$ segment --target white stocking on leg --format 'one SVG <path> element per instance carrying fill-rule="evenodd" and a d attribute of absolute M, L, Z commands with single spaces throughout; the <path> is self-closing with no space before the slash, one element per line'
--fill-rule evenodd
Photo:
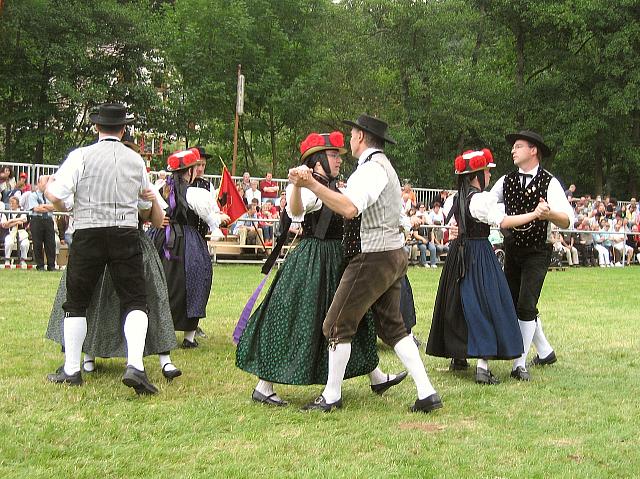
<path fill-rule="evenodd" d="M 519 320 L 519 324 L 522 336 L 523 342 L 524 351 L 523 355 L 516 359 L 513 364 L 513 371 L 518 367 L 523 367 L 526 371 L 526 361 L 527 357 L 535 331 L 536 327 L 536 321 L 523 321 Z"/>
<path fill-rule="evenodd" d="M 376 385 L 381 384 L 396 378 L 396 374 L 389 374 L 385 373 L 378 367 L 377 367 L 368 374 L 370 381 L 370 385 Z"/>
<path fill-rule="evenodd" d="M 338 343 L 334 349 L 329 348 L 328 373 L 328 377 L 326 386 L 322 394 L 329 405 L 341 399 L 341 387 L 346 369 L 351 353 L 351 343 Z"/>
<path fill-rule="evenodd" d="M 418 399 L 423 399 L 430 396 L 436 392 L 430 381 L 416 345 L 412 336 L 407 336 L 401 340 L 394 346 L 394 350 L 401 361 L 413 379 L 416 385 L 418 395 Z"/>
<path fill-rule="evenodd" d="M 536 321 L 536 327 L 535 332 L 533 338 L 533 343 L 540 358 L 545 358 L 550 355 L 553 351 L 552 347 L 548 341 L 544 333 L 542 328 L 541 319 L 538 317 Z"/>
<path fill-rule="evenodd" d="M 68 376 L 80 371 L 82 351 L 83 344 L 87 333 L 87 326 L 86 317 L 65 317 L 63 323 L 65 358 L 64 371 Z"/>
<path fill-rule="evenodd" d="M 148 325 L 148 318 L 146 313 L 140 310 L 133 310 L 127 314 L 124 324 L 124 333 L 127 345 L 127 364 L 132 366 L 140 371 L 144 371 L 143 357 Z"/>

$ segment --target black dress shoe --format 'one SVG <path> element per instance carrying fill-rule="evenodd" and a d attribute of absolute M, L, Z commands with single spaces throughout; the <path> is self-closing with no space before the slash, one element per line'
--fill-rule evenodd
<path fill-rule="evenodd" d="M 452 371 L 463 371 L 469 369 L 469 364 L 467 360 L 466 359 L 462 359 L 452 358 L 449 366 L 449 370 Z"/>
<path fill-rule="evenodd" d="M 553 350 L 549 355 L 544 358 L 540 358 L 537 354 L 529 364 L 529 366 L 542 366 L 554 364 L 557 360 L 556 354 Z"/>
<path fill-rule="evenodd" d="M 440 397 L 437 393 L 435 393 L 423 399 L 418 399 L 410 409 L 410 411 L 415 412 L 421 412 L 428 413 L 433 410 L 438 409 L 444 407 Z"/>
<path fill-rule="evenodd" d="M 47 375 L 47 379 L 51 382 L 62 384 L 67 384 L 75 386 L 79 386 L 83 384 L 82 376 L 80 370 L 71 375 L 66 374 L 64 370 L 64 366 L 60 366 L 55 373 L 49 374 Z"/>
<path fill-rule="evenodd" d="M 500 383 L 499 379 L 489 370 L 483 368 L 477 367 L 475 377 L 475 382 L 479 384 L 496 385 Z"/>
<path fill-rule="evenodd" d="M 407 372 L 405 371 L 397 374 L 395 378 L 389 380 L 389 374 L 387 374 L 387 380 L 386 382 L 374 385 L 370 385 L 372 391 L 377 394 L 381 395 L 391 387 L 398 384 L 404 380 L 407 376 Z"/>
<path fill-rule="evenodd" d="M 182 375 L 182 371 L 174 366 L 173 364 L 174 363 L 166 363 L 162 368 L 162 373 L 164 377 L 168 380 L 171 380 Z M 165 368 L 170 365 L 172 365 L 176 369 L 168 370 Z"/>
<path fill-rule="evenodd" d="M 277 397 L 276 393 L 267 396 L 254 389 L 252 396 L 252 400 L 260 403 L 269 405 L 274 406 L 278 406 L 282 407 L 287 405 L 287 402 L 282 400 Z"/>
<path fill-rule="evenodd" d="M 524 367 L 520 366 L 517 367 L 517 368 L 511 371 L 510 376 L 515 379 L 522 381 L 530 381 L 531 378 L 529 373 L 528 373 Z"/>
<path fill-rule="evenodd" d="M 159 391 L 154 385 L 149 382 L 145 371 L 141 371 L 130 365 L 126 369 L 122 379 L 122 382 L 127 386 L 133 388 L 138 395 L 146 395 L 155 394 Z"/>
<path fill-rule="evenodd" d="M 184 338 L 181 347 L 181 348 L 186 349 L 198 348 L 199 344 L 194 338 L 194 341 L 190 341 Z"/>
<path fill-rule="evenodd" d="M 304 411 L 308 411 L 319 410 L 325 412 L 329 412 L 334 409 L 341 409 L 343 404 L 341 399 L 333 403 L 327 403 L 323 395 L 320 395 L 312 402 L 304 406 L 301 410 Z"/>

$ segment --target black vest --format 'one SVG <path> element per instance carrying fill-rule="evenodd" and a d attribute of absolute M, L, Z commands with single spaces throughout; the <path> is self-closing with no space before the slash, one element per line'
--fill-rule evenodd
<path fill-rule="evenodd" d="M 193 218 L 189 218 L 189 224 L 195 226 L 202 238 L 206 240 L 206 236 L 209 231 L 209 227 L 207 223 L 194 213 L 192 213 Z M 193 186 L 205 189 L 209 191 L 211 186 L 210 182 L 203 178 L 199 177 L 194 180 L 192 186 Z"/>
<path fill-rule="evenodd" d="M 503 195 L 506 214 L 511 215 L 525 214 L 535 210 L 541 197 L 547 200 L 548 187 L 553 177 L 549 172 L 539 167 L 538 172 L 524 189 L 521 185 L 519 171 L 512 172 L 505 176 L 503 187 Z M 511 242 L 520 247 L 544 246 L 547 242 L 548 221 L 539 220 L 534 221 L 510 230 Z"/>

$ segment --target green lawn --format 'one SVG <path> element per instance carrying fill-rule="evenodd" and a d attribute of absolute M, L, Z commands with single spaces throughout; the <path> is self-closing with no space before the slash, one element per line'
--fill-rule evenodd
<path fill-rule="evenodd" d="M 99 360 L 99 373 L 85 376 L 85 385 L 77 389 L 47 383 L 44 377 L 63 361 L 58 346 L 43 338 L 60 273 L 0 270 L 0 329 L 3 334 L 0 351 L 0 478 L 232 477 L 451 477 L 639 477 L 638 420 L 640 385 L 638 370 L 638 266 L 621 269 L 574 269 L 548 274 L 540 305 L 547 335 L 560 358 L 555 366 L 532 370 L 533 381 L 525 384 L 508 379 L 509 362 L 492 362 L 492 369 L 504 382 L 494 388 L 475 385 L 471 373 L 451 374 L 446 359 L 425 358 L 432 381 L 444 400 L 444 408 L 428 415 L 407 412 L 416 395 L 410 378 L 381 397 L 371 393 L 366 377 L 344 382 L 344 409 L 328 414 L 299 412 L 299 408 L 321 391 L 321 386 L 279 386 L 280 395 L 290 401 L 290 407 L 273 409 L 253 403 L 249 398 L 256 379 L 234 368 L 235 350 L 230 336 L 242 306 L 261 278 L 258 266 L 216 266 L 213 289 L 204 328 L 209 334 L 198 350 L 177 350 L 172 357 L 185 374 L 170 384 L 163 380 L 155 356 L 144 360 L 150 377 L 160 388 L 158 396 L 139 398 L 120 382 L 123 360 Z M 417 337 L 426 340 L 440 270 L 410 269 L 418 314 Z M 402 368 L 392 350 L 380 345 L 381 366 L 394 372 Z"/>

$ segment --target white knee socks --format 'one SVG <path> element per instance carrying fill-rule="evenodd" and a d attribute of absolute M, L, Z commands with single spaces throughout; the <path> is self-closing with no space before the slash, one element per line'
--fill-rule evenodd
<path fill-rule="evenodd" d="M 524 352 L 520 357 L 514 360 L 513 367 L 513 371 L 518 367 L 523 367 L 526 371 L 526 360 L 536 328 L 536 321 L 523 321 L 519 320 L 519 324 L 522 336 Z"/>
<path fill-rule="evenodd" d="M 413 336 L 407 336 L 401 340 L 394 346 L 394 350 L 401 361 L 413 379 L 417 387 L 418 399 L 423 399 L 435 393 L 436 392 L 429 380 L 428 376 L 417 347 L 413 340 Z"/>
<path fill-rule="evenodd" d="M 124 324 L 124 333 L 127 345 L 127 364 L 132 366 L 140 371 L 144 371 L 143 357 L 148 325 L 148 318 L 145 312 L 138 310 L 133 310 L 127 314 Z"/>
<path fill-rule="evenodd" d="M 545 358 L 553 352 L 553 348 L 548 341 L 544 333 L 542 328 L 541 319 L 538 317 L 536 321 L 536 327 L 535 332 L 533 338 L 533 343 L 540 358 Z"/>
<path fill-rule="evenodd" d="M 194 342 L 196 333 L 196 330 L 192 330 L 194 331 L 185 331 L 184 334 L 184 339 L 185 339 L 190 342 Z"/>
<path fill-rule="evenodd" d="M 489 369 L 488 360 L 483 359 L 479 358 L 477 361 L 477 368 L 479 368 L 489 371 Z"/>
<path fill-rule="evenodd" d="M 326 386 L 322 394 L 327 403 L 331 404 L 341 399 L 341 387 L 346 369 L 351 353 L 351 343 L 338 343 L 334 349 L 329 348 L 328 373 L 328 377 Z"/>
<path fill-rule="evenodd" d="M 87 326 L 86 317 L 65 317 L 63 323 L 64 342 L 65 352 L 65 359 L 64 370 L 67 375 L 71 375 L 81 370 L 80 369 L 83 343 L 85 339 L 87 331 Z"/>

